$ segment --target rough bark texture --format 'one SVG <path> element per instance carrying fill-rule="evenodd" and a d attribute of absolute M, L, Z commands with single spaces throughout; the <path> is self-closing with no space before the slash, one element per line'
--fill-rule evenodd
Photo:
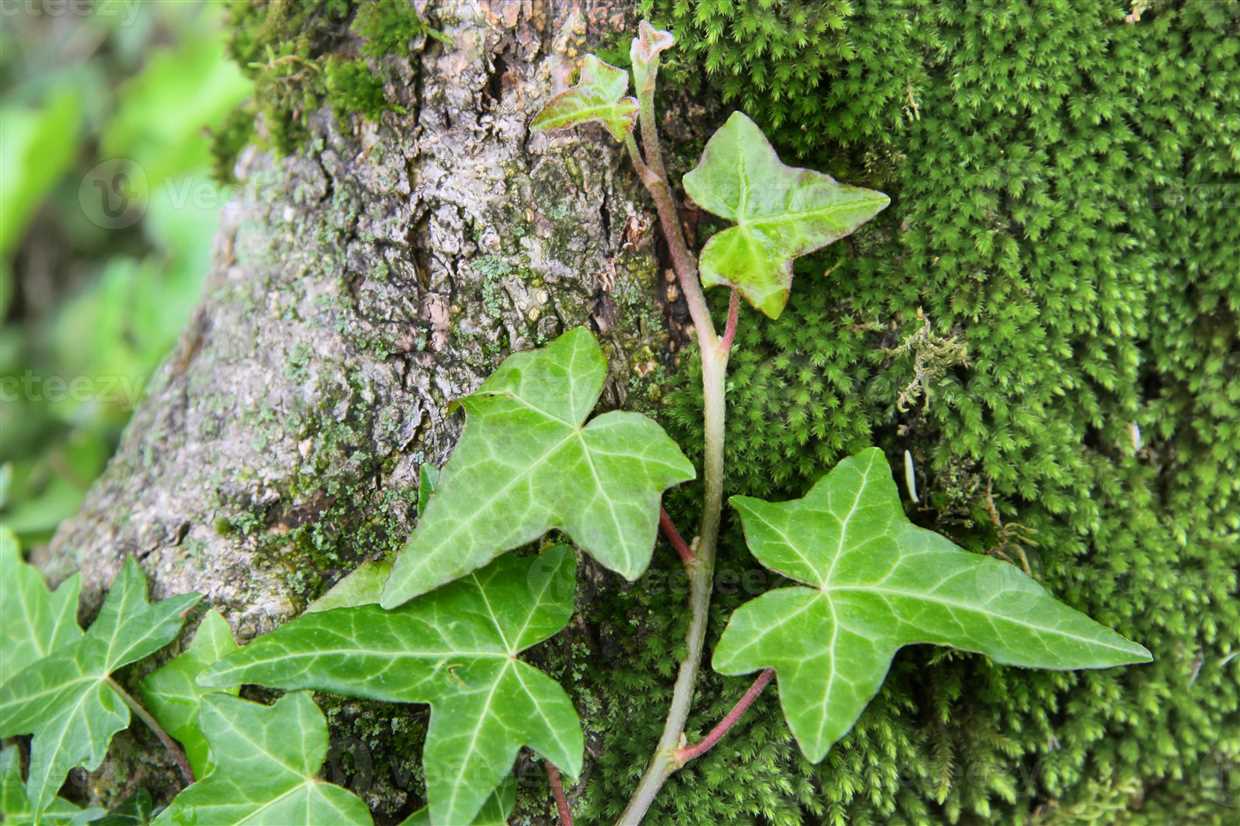
<path fill-rule="evenodd" d="M 115 456 L 77 514 L 35 559 L 56 578 L 76 569 L 83 573 L 85 612 L 92 611 L 128 553 L 140 559 L 157 597 L 196 590 L 224 612 L 241 639 L 272 629 L 360 562 L 393 551 L 407 538 L 415 513 L 419 467 L 444 462 L 463 423 L 449 403 L 470 391 L 511 351 L 537 346 L 571 326 L 587 323 L 599 334 L 612 366 L 603 404 L 641 409 L 657 398 L 678 314 L 656 262 L 648 206 L 621 152 L 601 131 L 532 139 L 526 125 L 546 97 L 566 84 L 585 46 L 627 26 L 627 4 L 500 2 L 462 2 L 439 19 L 453 46 L 429 40 L 388 93 L 407 110 L 345 134 L 326 112 L 316 118 L 310 147 L 284 160 L 250 149 L 239 162 L 240 194 L 225 210 L 205 295 L 176 349 L 156 375 Z M 415 801 L 419 718 L 414 710 L 368 711 L 364 704 L 324 701 L 337 741 L 397 730 L 409 737 L 389 768 L 376 765 L 364 791 L 377 812 L 395 816 Z M 158 748 L 138 730 L 116 741 L 109 764 L 86 782 L 86 796 L 114 801 L 139 784 L 172 795 Z"/>
<path fill-rule="evenodd" d="M 114 460 L 79 514 L 58 531 L 45 564 L 82 570 L 89 597 L 98 598 L 128 553 L 141 559 L 159 595 L 196 589 L 227 611 L 242 636 L 270 629 L 361 558 L 387 551 L 408 533 L 421 463 L 442 464 L 460 428 L 449 402 L 471 390 L 508 352 L 536 346 L 572 325 L 588 324 L 601 334 L 614 368 L 607 399 L 614 405 L 649 380 L 668 348 L 646 206 L 616 147 L 600 133 L 531 140 L 526 123 L 552 90 L 568 82 L 580 46 L 626 23 L 609 5 L 495 3 L 461 3 L 445 27 L 453 46 L 430 43 L 394 95 L 409 112 L 344 136 L 327 115 L 318 120 L 313 148 L 281 161 L 253 152 L 241 161 L 244 191 L 226 210 L 205 298 L 176 350 L 153 381 Z"/>

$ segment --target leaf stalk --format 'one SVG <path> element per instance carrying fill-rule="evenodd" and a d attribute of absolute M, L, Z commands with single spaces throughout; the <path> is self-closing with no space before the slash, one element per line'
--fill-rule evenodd
<path fill-rule="evenodd" d="M 561 826 L 573 826 L 573 817 L 564 790 L 560 774 L 557 767 L 548 760 L 544 760 L 544 764 L 550 786 L 556 803 L 558 816 Z"/>
<path fill-rule="evenodd" d="M 716 745 L 739 720 L 772 680 L 775 674 L 774 669 L 768 669 L 761 672 L 746 692 L 729 713 L 698 743 L 692 746 L 682 747 L 675 752 L 674 758 L 680 767 L 703 755 Z"/>
<path fill-rule="evenodd" d="M 195 781 L 193 771 L 184 752 L 147 710 L 115 680 L 111 677 L 107 677 L 106 682 L 122 699 L 130 709 L 156 736 L 177 765 L 185 785 L 192 785 Z"/>

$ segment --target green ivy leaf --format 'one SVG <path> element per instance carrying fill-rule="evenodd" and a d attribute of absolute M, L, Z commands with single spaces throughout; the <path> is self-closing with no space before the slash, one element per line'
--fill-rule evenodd
<path fill-rule="evenodd" d="M 33 826 L 36 821 L 35 812 L 23 787 L 21 776 L 20 754 L 16 746 L 0 750 L 0 821 L 8 826 Z M 38 822 L 44 826 L 76 826 L 95 820 L 104 815 L 102 809 L 83 809 L 57 796 L 40 814 Z"/>
<path fill-rule="evenodd" d="M 54 593 L 50 593 L 39 571 L 22 560 L 17 538 L 10 530 L 0 527 L 0 614 L 0 641 L 3 647 L 3 655 L 0 659 L 0 687 L 29 665 L 81 637 L 82 633 L 76 622 L 76 614 L 80 584 L 79 576 L 75 575 L 60 586 Z"/>
<path fill-rule="evenodd" d="M 765 567 L 808 586 L 775 589 L 740 607 L 731 618 L 712 659 L 715 670 L 732 676 L 774 667 L 785 717 L 804 754 L 815 763 L 848 731 L 880 687 L 896 651 L 905 645 L 929 643 L 982 653 L 1001 664 L 1048 669 L 1102 668 L 1151 660 L 1150 652 L 1058 601 L 1012 565 L 961 549 L 941 536 L 912 524 L 905 516 L 889 468 L 881 451 L 872 447 L 840 463 L 802 499 L 777 504 L 742 496 L 729 500 L 740 513 L 749 549 Z"/>
<path fill-rule="evenodd" d="M 758 126 L 743 113 L 736 111 L 710 139 L 697 166 L 683 177 L 684 190 L 702 208 L 737 224 L 712 236 L 701 253 L 700 266 L 702 283 L 707 286 L 728 285 L 736 287 L 752 305 L 771 318 L 778 318 L 787 302 L 792 280 L 794 259 L 847 236 L 887 206 L 890 200 L 884 193 L 839 183 L 827 174 L 784 165 Z"/>
<path fill-rule="evenodd" d="M 535 558 L 511 556 L 391 612 L 372 604 L 305 615 L 263 637 L 217 664 L 200 679 L 210 687 L 252 683 L 284 689 L 308 688 L 384 701 L 430 703 L 432 715 L 423 756 L 431 821 L 438 826 L 470 823 L 511 770 L 518 750 L 525 744 L 575 778 L 582 765 L 583 737 L 576 713 L 564 690 L 544 673 L 517 659 L 517 654 L 562 630 L 572 616 L 576 558 L 570 548 L 558 545 Z"/>
<path fill-rule="evenodd" d="M 366 804 L 350 791 L 318 779 L 317 774 L 328 752 L 328 732 L 325 718 L 307 691 L 286 695 L 270 707 L 222 694 L 213 694 L 203 699 L 199 717 L 216 765 L 208 775 L 181 792 L 155 821 L 155 826 L 267 826 L 297 824 L 308 826 L 371 826 L 372 820 Z"/>
<path fill-rule="evenodd" d="M 584 58 L 577 84 L 552 98 L 530 124 L 532 131 L 538 132 L 569 128 L 592 122 L 601 123 L 617 141 L 624 141 L 633 130 L 638 112 L 638 103 L 635 98 L 624 96 L 628 89 L 628 74 L 623 70 L 602 61 L 592 54 Z"/>
<path fill-rule="evenodd" d="M 217 661 L 238 649 L 227 621 L 214 609 L 203 617 L 189 649 L 146 677 L 142 684 L 142 693 L 147 708 L 168 733 L 181 743 L 196 777 L 205 777 L 210 767 L 208 746 L 198 722 L 199 708 L 208 691 L 196 683 L 197 676 Z"/>
<path fill-rule="evenodd" d="M 96 621 L 84 636 L 30 665 L 0 688 L 0 738 L 33 733 L 31 765 L 26 790 L 36 810 L 48 806 L 70 770 L 77 765 L 93 770 L 101 764 L 113 735 L 127 726 L 131 715 L 110 674 L 157 651 L 177 636 L 185 612 L 199 600 L 198 594 L 182 595 L 151 605 L 147 600 L 145 577 L 135 560 L 128 558 L 113 584 Z"/>
<path fill-rule="evenodd" d="M 516 784 L 514 779 L 510 776 L 491 794 L 470 826 L 507 826 L 509 817 L 515 807 L 516 797 Z M 422 808 L 403 821 L 399 826 L 433 826 L 429 808 Z"/>
<path fill-rule="evenodd" d="M 510 356 L 478 390 L 460 402 L 468 414 L 465 429 L 410 540 L 401 553 L 380 602 L 388 609 L 478 569 L 503 552 L 536 540 L 549 529 L 560 528 L 604 566 L 634 581 L 649 565 L 657 530 L 660 496 L 666 488 L 695 477 L 693 465 L 659 426 L 643 415 L 621 411 L 608 412 L 581 426 L 599 399 L 608 367 L 596 339 L 585 327 L 569 331 L 542 349 Z"/>
<path fill-rule="evenodd" d="M 360 606 L 377 602 L 384 586 L 392 571 L 393 564 L 390 560 L 365 561 L 306 608 L 306 614 L 331 610 L 337 608 Z"/>

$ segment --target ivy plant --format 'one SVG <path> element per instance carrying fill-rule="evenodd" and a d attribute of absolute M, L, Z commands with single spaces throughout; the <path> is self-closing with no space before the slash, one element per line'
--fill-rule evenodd
<path fill-rule="evenodd" d="M 525 744 L 575 777 L 582 764 L 583 736 L 573 704 L 562 688 L 543 672 L 517 659 L 522 652 L 559 632 L 572 616 L 576 563 L 572 549 L 557 545 L 535 557 L 505 557 L 429 595 L 390 611 L 372 603 L 306 614 L 215 664 L 201 679 L 209 686 L 225 687 L 248 682 L 284 689 L 312 688 L 345 695 L 394 702 L 431 704 L 431 722 L 423 755 L 432 823 L 469 823 L 510 773 L 518 750 Z"/>
<path fill-rule="evenodd" d="M 158 826 L 259 826 L 263 824 L 338 824 L 342 826 L 373 826 L 367 804 L 349 791 L 316 778 L 328 749 L 327 721 L 306 691 L 287 694 L 270 707 L 220 693 L 204 698 L 199 712 L 202 732 L 209 745 L 215 766 L 203 779 L 181 792 L 154 822 Z"/>
<path fill-rule="evenodd" d="M 618 824 L 640 824 L 668 777 L 717 743 L 773 681 L 790 731 L 808 759 L 821 762 L 877 693 L 899 648 L 928 643 L 986 655 L 1000 665 L 1050 669 L 1108 668 L 1150 660 L 1150 652 L 1063 603 L 1010 563 L 966 550 L 906 518 L 887 460 L 878 448 L 865 449 L 827 472 L 802 499 L 782 503 L 732 495 L 748 547 L 759 563 L 790 581 L 735 610 L 714 647 L 711 663 L 722 675 L 758 674 L 731 712 L 700 742 L 686 743 L 685 727 L 705 650 L 724 491 L 723 458 L 727 368 L 743 301 L 775 319 L 790 301 L 794 260 L 852 233 L 889 205 L 887 195 L 783 164 L 756 124 L 738 111 L 707 142 L 701 160 L 680 182 L 697 206 L 733 224 L 710 236 L 698 257 L 684 236 L 680 205 L 662 159 L 654 101 L 660 57 L 674 39 L 643 22 L 630 50 L 634 95 L 626 71 L 586 55 L 577 84 L 552 98 L 530 124 L 538 134 L 597 124 L 623 147 L 653 203 L 696 334 L 704 397 L 700 524 L 690 543 L 659 504 L 666 489 L 698 478 L 697 471 L 659 424 L 634 412 L 612 411 L 593 417 L 608 370 L 598 340 L 585 328 L 571 329 L 538 350 L 510 355 L 460 406 L 467 416 L 464 431 L 442 472 L 422 466 L 416 529 L 396 559 L 367 561 L 296 619 L 239 648 L 222 614 L 208 611 L 187 648 L 140 683 L 149 712 L 114 677 L 119 669 L 155 654 L 177 636 L 196 595 L 148 603 L 145 578 L 134 559 L 127 560 L 88 632 L 76 625 L 78 582 L 72 578 L 53 592 L 21 557 L 13 536 L 0 531 L 0 608 L 6 655 L 0 666 L 0 736 L 33 735 L 25 784 L 17 747 L 0 753 L 0 811 L 8 823 L 80 824 L 99 815 L 55 796 L 72 766 L 97 767 L 132 710 L 149 725 L 181 768 L 187 785 L 156 818 L 156 824 L 372 824 L 362 799 L 317 777 L 328 746 L 326 721 L 307 690 L 432 708 L 423 758 L 428 800 L 402 826 L 496 826 L 514 810 L 516 754 L 526 746 L 543 762 L 561 824 L 573 823 L 561 776 L 582 777 L 585 738 L 572 700 L 560 685 L 521 657 L 565 628 L 573 616 L 577 560 L 575 547 L 541 541 L 556 530 L 605 568 L 631 581 L 646 571 L 659 531 L 681 556 L 689 582 L 688 631 L 662 734 Z M 730 288 L 728 314 L 720 333 L 705 301 L 703 286 Z M 289 691 L 269 707 L 236 696 L 244 683 Z"/>

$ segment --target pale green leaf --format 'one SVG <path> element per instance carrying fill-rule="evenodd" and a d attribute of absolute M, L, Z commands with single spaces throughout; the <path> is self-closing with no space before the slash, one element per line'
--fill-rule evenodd
<path fill-rule="evenodd" d="M 0 658 L 0 687 L 30 664 L 48 655 L 53 651 L 80 638 L 82 634 L 76 622 L 76 615 L 80 582 L 76 574 L 51 594 L 39 571 L 22 560 L 16 536 L 8 528 L 0 528 L 0 612 L 0 644 L 4 653 Z"/>
<path fill-rule="evenodd" d="M 430 500 L 436 489 L 439 478 L 439 469 L 428 463 L 424 463 L 420 466 L 419 473 L 418 502 L 417 511 L 419 516 L 425 514 Z"/>
<path fill-rule="evenodd" d="M 778 318 L 787 302 L 793 278 L 793 260 L 847 236 L 887 206 L 890 200 L 884 193 L 839 183 L 827 174 L 784 165 L 758 126 L 741 112 L 735 112 L 710 139 L 697 166 L 682 178 L 686 193 L 702 208 L 737 224 L 712 236 L 701 253 L 700 263 L 701 279 L 706 286 L 727 285 L 736 287 L 749 302 L 771 318 Z"/>
<path fill-rule="evenodd" d="M 216 610 L 211 610 L 203 618 L 188 649 L 145 678 L 142 684 L 142 692 L 146 707 L 169 734 L 181 743 L 196 777 L 203 777 L 210 768 L 208 746 L 198 721 L 199 710 L 204 697 L 211 691 L 196 684 L 198 675 L 218 660 L 238 649 L 227 622 Z"/>
<path fill-rule="evenodd" d="M 19 750 L 15 747 L 9 747 L 0 752 L 0 822 L 10 826 L 35 826 L 36 816 L 22 783 Z M 43 826 L 76 826 L 95 820 L 105 815 L 102 809 L 83 809 L 57 796 L 42 812 L 38 821 Z"/>
<path fill-rule="evenodd" d="M 575 777 L 582 765 L 583 738 L 576 712 L 562 688 L 544 673 L 517 659 L 517 654 L 559 632 L 572 616 L 575 583 L 575 557 L 571 549 L 558 545 L 535 558 L 508 556 L 471 575 L 392 611 L 369 605 L 305 615 L 263 637 L 219 663 L 200 679 L 211 687 L 251 683 L 286 689 L 307 688 L 384 701 L 430 703 L 431 720 L 423 755 L 432 823 L 440 826 L 470 823 L 493 791 L 510 774 L 519 748 L 524 744 Z"/>
<path fill-rule="evenodd" d="M 0 259 L 6 259 L 16 247 L 38 206 L 73 160 L 77 149 L 81 118 L 81 104 L 76 93 L 60 90 L 43 108 L 38 110 L 6 104 L 0 107 L 0 186 Z M 5 308 L 0 302 L 0 312 Z"/>
<path fill-rule="evenodd" d="M 306 609 L 306 613 L 320 612 L 345 607 L 351 607 L 378 602 L 385 583 L 391 573 L 393 565 L 390 560 L 367 561 L 338 582 L 327 592 L 310 604 Z"/>
<path fill-rule="evenodd" d="M 638 100 L 624 96 L 628 89 L 628 76 L 625 71 L 602 61 L 593 55 L 587 55 L 584 59 L 577 84 L 552 98 L 530 124 L 534 132 L 569 128 L 591 122 L 601 123 L 617 141 L 624 141 L 634 127 L 638 110 Z"/>
<path fill-rule="evenodd" d="M 507 826 L 509 817 L 515 807 L 516 797 L 516 786 L 514 778 L 510 776 L 488 798 L 470 826 Z M 417 811 L 401 822 L 400 826 L 432 826 L 429 807 Z"/>
<path fill-rule="evenodd" d="M 171 178 L 210 167 L 210 140 L 207 128 L 221 123 L 230 111 L 253 93 L 253 85 L 237 64 L 228 58 L 226 38 L 215 26 L 208 26 L 178 41 L 174 47 L 153 49 L 146 55 L 143 70 L 119 89 L 116 112 L 102 130 L 102 152 L 108 158 L 124 158 L 136 163 L 143 171 L 152 190 Z"/>
<path fill-rule="evenodd" d="M 649 89 L 652 93 L 656 84 L 660 53 L 674 46 L 675 38 L 671 32 L 655 29 L 649 22 L 642 20 L 639 25 L 639 36 L 631 41 L 630 55 L 635 87 L 639 90 Z"/>
<path fill-rule="evenodd" d="M 325 718 L 306 691 L 286 695 L 270 707 L 222 694 L 212 694 L 203 699 L 199 721 L 210 745 L 214 766 L 209 774 L 180 793 L 155 821 L 156 826 L 371 826 L 372 820 L 365 802 L 345 789 L 320 780 L 317 776 L 328 751 L 328 732 Z"/>
<path fill-rule="evenodd" d="M 152 604 L 148 603 L 146 578 L 134 560 L 130 557 L 113 583 L 97 619 L 86 634 L 27 667 L 0 688 L 0 738 L 32 733 L 32 754 L 26 791 L 36 809 L 48 806 L 70 770 L 77 765 L 92 770 L 101 764 L 113 735 L 128 725 L 131 713 L 110 679 L 112 673 L 157 651 L 177 636 L 187 610 L 200 598 L 196 595 L 183 595 Z"/>
<path fill-rule="evenodd" d="M 551 528 L 561 529 L 604 566 L 634 581 L 649 564 L 656 535 L 661 494 L 666 488 L 695 477 L 693 466 L 663 430 L 646 416 L 620 410 L 606 413 L 581 426 L 599 399 L 608 369 L 597 341 L 585 327 L 569 331 L 542 349 L 510 356 L 478 390 L 460 402 L 468 414 L 465 429 L 410 540 L 401 553 L 380 602 L 388 609 L 478 569 L 503 552 L 536 540 Z"/>
<path fill-rule="evenodd" d="M 719 673 L 734 675 L 775 668 L 780 699 L 788 724 L 806 756 L 816 763 L 849 730 L 879 688 L 899 647 L 926 642 L 984 654 L 1000 664 L 1049 669 L 1102 668 L 1151 660 L 1150 652 L 1053 598 L 1043 587 L 1006 562 L 965 551 L 941 536 L 912 524 L 904 515 L 892 475 L 882 452 L 872 447 L 840 463 L 802 499 L 779 503 L 733 496 L 750 550 L 765 567 L 805 585 L 774 590 L 740 607 L 731 617 L 712 660 Z"/>

